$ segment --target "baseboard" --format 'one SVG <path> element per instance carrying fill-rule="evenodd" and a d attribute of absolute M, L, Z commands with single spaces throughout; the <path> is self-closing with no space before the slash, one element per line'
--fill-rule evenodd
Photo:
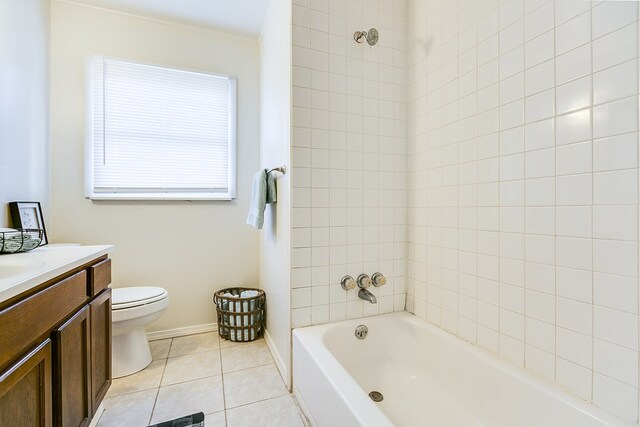
<path fill-rule="evenodd" d="M 104 402 L 101 402 L 92 419 L 89 425 L 89 427 L 96 427 L 104 411 Z"/>
<path fill-rule="evenodd" d="M 287 369 L 285 364 L 280 355 L 267 330 L 265 330 L 265 341 L 274 359 L 276 365 L 288 389 L 291 390 L 290 377 Z"/>
<path fill-rule="evenodd" d="M 147 337 L 149 341 L 172 338 L 196 334 L 201 333 L 217 331 L 218 329 L 216 323 L 211 323 L 209 324 L 205 324 L 173 329 L 159 331 L 147 332 Z"/>

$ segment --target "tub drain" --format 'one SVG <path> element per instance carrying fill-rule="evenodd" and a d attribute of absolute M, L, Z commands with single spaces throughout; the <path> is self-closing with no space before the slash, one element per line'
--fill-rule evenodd
<path fill-rule="evenodd" d="M 369 393 L 369 397 L 375 402 L 380 402 L 382 401 L 384 397 L 383 397 L 382 393 L 381 393 L 377 391 L 373 391 Z"/>

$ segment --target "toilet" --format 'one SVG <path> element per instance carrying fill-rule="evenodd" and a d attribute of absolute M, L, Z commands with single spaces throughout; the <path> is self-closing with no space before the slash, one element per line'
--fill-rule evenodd
<path fill-rule="evenodd" d="M 113 288 L 112 293 L 112 377 L 117 378 L 130 375 L 143 369 L 151 363 L 152 358 L 145 330 L 147 326 L 161 317 L 169 303 L 168 292 L 160 287 L 145 286 L 141 287 L 135 287 Z"/>

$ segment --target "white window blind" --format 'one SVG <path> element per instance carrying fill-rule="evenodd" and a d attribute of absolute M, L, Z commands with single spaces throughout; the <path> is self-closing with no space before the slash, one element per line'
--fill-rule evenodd
<path fill-rule="evenodd" d="M 236 79 L 225 76 L 167 68 L 99 57 L 93 57 L 90 66 L 89 109 L 86 196 L 93 199 L 229 199 L 235 198 L 235 135 Z"/>

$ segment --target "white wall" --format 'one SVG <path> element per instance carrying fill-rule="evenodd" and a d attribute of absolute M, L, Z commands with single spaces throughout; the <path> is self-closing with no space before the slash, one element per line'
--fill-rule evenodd
<path fill-rule="evenodd" d="M 406 76 L 405 53 L 406 27 L 406 0 L 372 2 L 308 1 L 293 1 L 293 137 L 292 292 L 293 323 L 296 327 L 401 310 L 405 308 L 406 127 Z M 388 277 L 386 286 L 370 289 L 378 298 L 376 305 L 360 300 L 355 289 L 346 293 L 339 285 L 345 273 L 355 277 L 362 273 L 371 275 L 377 271 Z M 378 27 L 381 38 L 375 47 L 356 43 L 353 38 L 354 31 Z"/>
<path fill-rule="evenodd" d="M 49 2 L 44 0 L 0 0 L 0 228 L 10 224 L 7 202 L 13 201 L 40 201 L 43 205 L 46 223 L 48 219 L 49 123 Z"/>
<path fill-rule="evenodd" d="M 419 316 L 511 362 L 543 376 L 588 401 L 634 423 L 638 416 L 638 2 L 609 1 L 539 0 L 410 0 L 409 89 L 409 150 L 408 309 Z"/>
<path fill-rule="evenodd" d="M 52 219 L 49 224 L 52 240 L 86 243 L 115 243 L 113 270 L 114 286 L 157 285 L 165 287 L 170 292 L 170 305 L 166 313 L 150 330 L 163 330 L 215 322 L 215 310 L 211 300 L 214 290 L 235 285 L 258 285 L 259 234 L 245 224 L 252 176 L 259 166 L 259 42 L 210 31 L 137 17 L 55 0 L 52 4 L 51 84 L 52 88 Z M 83 198 L 84 102 L 85 55 L 99 54 L 151 63 L 224 73 L 238 77 L 238 198 L 232 202 L 93 202 Z"/>
<path fill-rule="evenodd" d="M 261 88 L 260 101 L 261 105 L 260 118 L 261 140 L 260 150 L 261 158 L 261 167 L 268 169 L 284 165 L 288 168 L 287 175 L 277 174 L 277 192 L 278 200 L 276 204 L 267 205 L 261 241 L 260 274 L 261 287 L 267 293 L 267 328 L 269 344 L 285 381 L 290 382 L 291 337 L 290 333 L 291 317 L 290 307 L 291 293 L 290 266 L 290 223 L 291 209 L 290 194 L 291 176 L 290 163 L 291 141 L 291 2 L 287 0 L 273 0 L 263 31 L 260 42 Z"/>

